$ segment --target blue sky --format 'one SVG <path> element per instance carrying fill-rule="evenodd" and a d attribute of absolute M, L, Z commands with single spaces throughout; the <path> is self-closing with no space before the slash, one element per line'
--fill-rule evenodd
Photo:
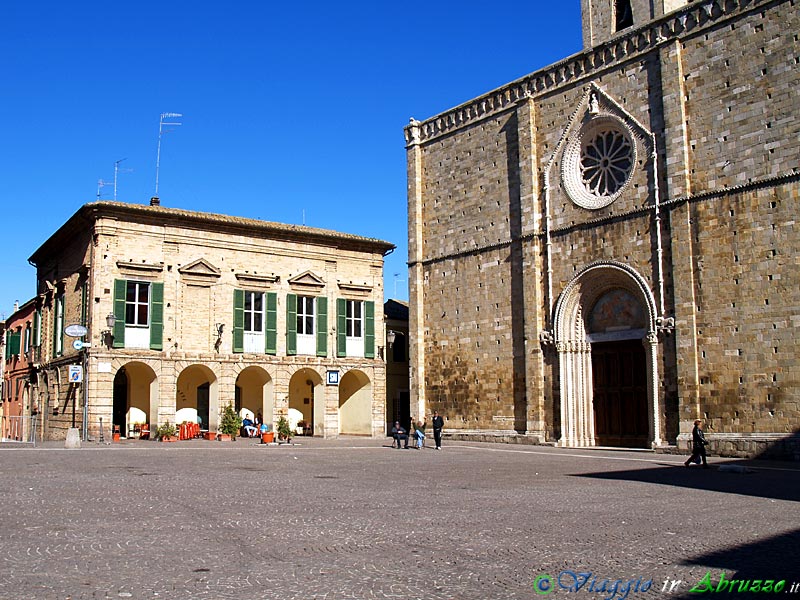
<path fill-rule="evenodd" d="M 35 271 L 26 260 L 79 206 L 97 199 L 98 180 L 113 182 L 115 161 L 121 159 L 116 199 L 145 205 L 153 195 L 159 115 L 164 112 L 182 113 L 181 125 L 163 137 L 159 193 L 164 206 L 320 227 L 387 240 L 398 246 L 385 264 L 385 296 L 407 299 L 406 168 L 403 129 L 410 117 L 425 119 L 581 50 L 580 1 L 511 3 L 411 1 L 391 3 L 153 2 L 25 2 L 14 0 L 0 9 L 0 187 L 5 225 L 0 263 L 0 317 L 12 314 L 14 300 L 25 302 L 35 294 Z M 101 199 L 113 200 L 113 185 L 102 187 Z"/>

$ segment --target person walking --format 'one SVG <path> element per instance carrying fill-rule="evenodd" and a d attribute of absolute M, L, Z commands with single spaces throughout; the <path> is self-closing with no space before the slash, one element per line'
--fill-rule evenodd
<path fill-rule="evenodd" d="M 443 430 L 444 421 L 437 411 L 433 412 L 432 424 L 434 436 L 435 446 L 435 450 L 441 450 L 442 428 Z"/>
<path fill-rule="evenodd" d="M 694 427 L 692 431 L 692 454 L 684 464 L 687 468 L 694 462 L 699 463 L 701 458 L 702 460 L 703 468 L 708 468 L 706 451 L 705 447 L 708 443 L 705 438 L 702 427 L 702 421 L 698 419 L 694 421 Z"/>

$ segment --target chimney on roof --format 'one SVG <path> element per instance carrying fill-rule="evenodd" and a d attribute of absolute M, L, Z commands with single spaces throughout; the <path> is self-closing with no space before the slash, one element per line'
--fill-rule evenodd
<path fill-rule="evenodd" d="M 19 302 L 18 300 L 14 302 L 13 309 L 13 313 L 16 313 L 19 309 Z"/>
<path fill-rule="evenodd" d="M 152 196 L 150 200 L 150 206 L 160 206 L 160 200 L 158 196 Z"/>

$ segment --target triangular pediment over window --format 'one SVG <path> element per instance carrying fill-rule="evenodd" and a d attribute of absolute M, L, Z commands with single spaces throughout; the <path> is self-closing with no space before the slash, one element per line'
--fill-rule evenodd
<path fill-rule="evenodd" d="M 315 289 L 319 290 L 325 286 L 325 282 L 317 275 L 310 271 L 306 271 L 306 272 L 288 279 L 288 283 L 294 288 Z"/>
<path fill-rule="evenodd" d="M 200 258 L 178 269 L 178 271 L 186 283 L 198 285 L 212 285 L 221 275 L 220 270 L 205 259 Z"/>

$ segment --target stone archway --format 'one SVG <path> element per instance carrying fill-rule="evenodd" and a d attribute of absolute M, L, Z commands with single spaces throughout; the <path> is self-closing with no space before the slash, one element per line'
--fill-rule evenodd
<path fill-rule="evenodd" d="M 113 425 L 119 426 L 123 437 L 129 434 L 137 424 L 150 424 L 152 430 L 158 420 L 158 377 L 150 365 L 136 360 L 121 364 L 115 375 L 113 387 L 113 414 L 112 419 Z"/>
<path fill-rule="evenodd" d="M 177 425 L 183 422 L 194 422 L 199 423 L 202 429 L 214 430 L 218 428 L 219 416 L 223 408 L 220 404 L 218 385 L 218 380 L 212 369 L 205 365 L 199 364 L 186 365 L 177 378 L 176 387 L 175 412 L 174 421 Z M 226 404 L 229 403 L 233 405 L 234 399 L 228 397 Z"/>
<path fill-rule="evenodd" d="M 325 387 L 321 375 L 311 368 L 303 368 L 292 374 L 289 385 L 289 397 L 287 419 L 293 429 L 297 427 L 299 422 L 305 422 L 304 433 L 317 436 L 325 435 Z"/>
<path fill-rule="evenodd" d="M 657 311 L 653 295 L 644 278 L 628 265 L 612 261 L 601 261 L 588 266 L 570 282 L 559 297 L 554 312 L 554 334 L 559 366 L 561 434 L 559 446 L 576 447 L 593 446 L 598 444 L 594 398 L 595 385 L 592 360 L 592 344 L 610 344 L 635 340 L 644 347 L 642 386 L 646 395 L 645 403 L 647 435 L 634 437 L 655 446 L 661 444 L 661 431 L 658 406 L 657 341 L 656 324 Z M 616 438 L 606 429 L 601 437 L 604 441 Z M 611 419 L 609 409 L 603 408 L 602 418 Z M 623 352 L 621 345 L 611 351 Z M 631 364 L 639 365 L 635 357 Z"/>
<path fill-rule="evenodd" d="M 250 366 L 243 369 L 238 375 L 236 381 L 237 394 L 240 402 L 239 410 L 240 416 L 252 418 L 260 415 L 264 422 L 269 425 L 271 432 L 274 428 L 273 418 L 274 398 L 273 390 L 274 382 L 266 370 L 258 366 Z"/>
<path fill-rule="evenodd" d="M 361 371 L 353 369 L 345 373 L 341 379 L 339 386 L 339 426 L 341 434 L 366 435 L 372 435 L 372 383 L 367 375 Z"/>

